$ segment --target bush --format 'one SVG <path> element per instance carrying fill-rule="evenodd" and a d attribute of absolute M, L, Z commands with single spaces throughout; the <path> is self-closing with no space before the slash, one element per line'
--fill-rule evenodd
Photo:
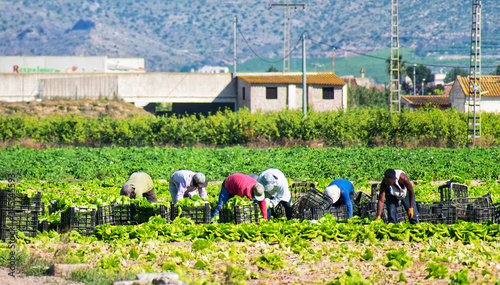
<path fill-rule="evenodd" d="M 436 108 L 424 108 L 411 112 L 391 113 L 385 109 L 367 108 L 355 108 L 345 111 L 315 112 L 309 111 L 304 119 L 301 110 L 288 110 L 258 114 L 251 114 L 247 108 L 234 112 L 228 110 L 205 116 L 172 116 L 168 117 L 112 119 L 108 117 L 88 119 L 74 115 L 59 117 L 36 118 L 18 115 L 12 117 L 0 116 L 0 140 L 4 142 L 19 142 L 25 138 L 37 143 L 88 144 L 93 145 L 191 145 L 198 144 L 221 145 L 234 145 L 265 141 L 279 144 L 288 141 L 323 141 L 327 146 L 350 147 L 394 146 L 401 147 L 430 146 L 441 147 L 461 147 L 465 145 L 467 128 L 466 113 L 459 113 L 454 109 L 440 110 Z M 500 136 L 500 115 L 492 113 L 482 113 L 482 142 L 489 146 L 498 145 Z"/>

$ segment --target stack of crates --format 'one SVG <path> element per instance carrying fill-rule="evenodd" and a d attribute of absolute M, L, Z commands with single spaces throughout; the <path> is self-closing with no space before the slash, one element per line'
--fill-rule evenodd
<path fill-rule="evenodd" d="M 421 204 L 419 211 L 419 222 L 425 222 L 435 224 L 449 224 L 447 225 L 455 224 L 459 219 L 463 220 L 467 218 L 467 207 L 464 205 L 449 203 L 438 203 L 426 204 Z"/>
<path fill-rule="evenodd" d="M 332 215 L 335 220 L 340 221 L 347 221 L 348 219 L 347 205 L 341 205 L 339 206 L 332 206 L 327 209 L 314 208 L 307 209 L 301 213 L 299 217 L 300 219 L 317 220 L 321 218 L 324 214 L 328 214 Z"/>
<path fill-rule="evenodd" d="M 450 199 L 459 198 L 467 198 L 468 196 L 468 186 L 464 184 L 455 183 L 451 181 L 439 187 L 438 189 L 440 193 L 441 200 L 442 202 L 452 200 Z"/>
<path fill-rule="evenodd" d="M 204 205 L 195 207 L 176 206 L 171 203 L 170 208 L 171 218 L 172 222 L 176 217 L 184 218 L 188 218 L 192 220 L 196 224 L 206 224 L 210 223 L 211 219 L 211 208 L 209 203 L 204 203 Z"/>
<path fill-rule="evenodd" d="M 295 216 L 300 219 L 309 219 L 312 217 L 312 213 L 313 209 L 318 210 L 325 210 L 329 208 L 333 204 L 331 198 L 326 195 L 318 190 L 316 188 L 314 183 L 293 183 L 291 187 L 292 191 L 292 196 L 296 199 L 293 201 L 292 208 Z"/>
<path fill-rule="evenodd" d="M 41 203 L 41 194 L 39 191 L 31 198 L 24 194 L 15 193 L 8 190 L 2 190 L 0 193 L 0 239 L 5 241 L 14 237 L 18 230 L 28 237 L 35 237 L 38 229 L 38 216 L 44 212 L 43 203 Z"/>
<path fill-rule="evenodd" d="M 291 188 L 292 190 L 292 195 L 295 199 L 292 208 L 295 216 L 299 219 L 316 220 L 321 218 L 325 214 L 329 214 L 333 216 L 335 220 L 348 220 L 347 205 L 334 206 L 330 197 L 317 190 L 314 183 L 293 183 Z M 359 200 L 363 200 L 363 195 L 358 195 Z"/>
<path fill-rule="evenodd" d="M 467 208 L 467 214 L 466 221 L 484 224 L 495 219 L 496 209 L 492 201 L 491 194 L 487 193 L 486 195 L 478 197 L 474 197 L 452 198 L 449 202 L 457 205 L 461 205 Z"/>
<path fill-rule="evenodd" d="M 228 208 L 225 206 L 220 209 L 220 223 L 231 223 L 235 224 L 250 223 L 259 224 L 259 217 L 260 209 L 258 204 L 254 204 L 248 205 L 236 206 L 233 208 Z"/>

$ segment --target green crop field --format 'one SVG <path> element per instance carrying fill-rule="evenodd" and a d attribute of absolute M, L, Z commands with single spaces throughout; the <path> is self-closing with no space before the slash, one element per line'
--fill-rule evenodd
<path fill-rule="evenodd" d="M 435 284 L 464 284 L 479 283 L 494 284 L 500 280 L 500 225 L 492 223 L 482 224 L 460 221 L 452 225 L 421 223 L 414 225 L 408 223 L 392 224 L 355 217 L 347 221 L 337 221 L 329 214 L 316 221 L 275 219 L 268 221 L 261 219 L 259 224 L 232 224 L 226 223 L 194 224 L 182 217 L 171 222 L 158 216 L 150 218 L 148 222 L 136 225 L 100 225 L 88 236 L 75 231 L 60 233 L 53 230 L 29 237 L 19 232 L 13 250 L 8 241 L 0 244 L 0 263 L 7 267 L 10 254 L 14 254 L 17 269 L 28 274 L 46 275 L 51 265 L 58 263 L 86 263 L 92 265 L 92 269 L 74 271 L 69 278 L 89 284 L 111 284 L 117 280 L 132 280 L 137 273 L 174 271 L 188 284 L 374 284 L 412 283 Z M 15 189 L 32 197 L 37 192 L 41 192 L 46 213 L 39 216 L 40 221 L 48 221 L 56 229 L 61 222 L 60 213 L 69 207 L 93 207 L 138 202 L 144 206 L 152 206 L 144 200 L 130 200 L 119 195 L 119 189 L 131 172 L 144 171 L 151 174 L 160 205 L 169 206 L 168 178 L 175 169 L 188 169 L 204 172 L 210 182 L 208 186 L 209 202 L 213 205 L 217 200 L 222 180 L 231 173 L 259 173 L 270 166 L 281 169 L 290 182 L 308 181 L 315 182 L 321 191 L 334 178 L 345 178 L 352 181 L 356 190 L 369 194 L 372 183 L 379 181 L 385 168 L 402 168 L 414 184 L 417 201 L 432 202 L 441 200 L 437 187 L 450 179 L 468 185 L 470 197 L 490 193 L 495 203 L 500 199 L 499 170 L 500 148 L 443 149 L 439 148 L 310 148 L 306 147 L 263 149 L 236 147 L 213 148 L 131 147 L 87 148 L 70 147 L 38 150 L 26 148 L 0 148 L 2 190 Z M 51 203 L 61 209 L 49 215 L 48 208 Z"/>

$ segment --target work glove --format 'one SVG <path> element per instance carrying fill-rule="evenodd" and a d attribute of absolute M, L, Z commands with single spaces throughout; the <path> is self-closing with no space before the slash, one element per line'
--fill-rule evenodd
<path fill-rule="evenodd" d="M 266 206 L 268 208 L 270 208 L 271 205 L 270 200 L 269 198 L 265 198 Z"/>
<path fill-rule="evenodd" d="M 412 217 L 413 218 L 414 215 L 413 208 L 409 208 L 408 210 L 408 214 L 411 220 Z"/>

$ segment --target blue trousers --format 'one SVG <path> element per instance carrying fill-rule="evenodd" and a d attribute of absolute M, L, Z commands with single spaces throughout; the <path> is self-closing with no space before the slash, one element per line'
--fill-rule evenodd
<path fill-rule="evenodd" d="M 219 196 L 219 198 L 218 203 L 216 208 L 212 214 L 211 218 L 213 218 L 217 215 L 219 215 L 219 209 L 222 208 L 223 205 L 227 203 L 227 201 L 233 197 L 235 196 L 233 195 L 232 195 L 226 190 L 224 186 L 222 186 Z"/>
<path fill-rule="evenodd" d="M 387 208 L 388 216 L 388 222 L 391 223 L 398 223 L 397 214 L 398 199 L 394 196 L 387 192 L 386 193 L 386 201 L 385 203 Z M 414 224 L 418 223 L 418 210 L 416 206 L 416 201 L 414 201 L 413 206 L 413 214 L 414 212 L 413 218 L 410 219 L 410 224 Z M 405 209 L 407 213 L 410 205 L 409 194 L 407 194 L 405 198 L 401 200 L 402 204 Z"/>

